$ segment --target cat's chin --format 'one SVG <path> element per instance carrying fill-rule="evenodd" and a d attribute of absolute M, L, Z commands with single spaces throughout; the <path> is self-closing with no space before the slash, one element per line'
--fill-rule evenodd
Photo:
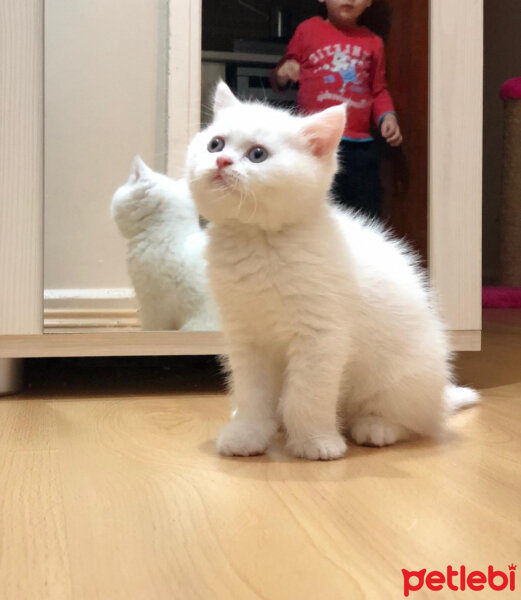
<path fill-rule="evenodd" d="M 222 223 L 232 220 L 237 217 L 237 207 L 239 203 L 239 199 L 235 197 L 234 193 L 230 189 L 230 192 L 223 186 L 214 185 L 209 187 L 194 195 L 194 200 L 200 215 L 209 222 Z"/>

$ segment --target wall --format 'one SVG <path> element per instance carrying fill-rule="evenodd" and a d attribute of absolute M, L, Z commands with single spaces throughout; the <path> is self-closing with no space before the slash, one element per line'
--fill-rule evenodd
<path fill-rule="evenodd" d="M 483 266 L 485 283 L 496 283 L 499 270 L 499 223 L 498 219 L 501 193 L 503 117 L 503 104 L 499 98 L 500 86 L 506 79 L 521 75 L 521 0 L 485 0 L 485 19 L 484 36 L 485 50 L 484 73 L 484 151 L 483 174 Z"/>
<path fill-rule="evenodd" d="M 45 244 L 44 278 L 45 288 L 130 288 L 125 265 L 125 243 L 110 218 L 109 207 L 113 193 L 128 177 L 133 156 L 139 154 L 155 169 L 164 170 L 166 164 L 168 0 L 46 0 L 45 7 Z"/>

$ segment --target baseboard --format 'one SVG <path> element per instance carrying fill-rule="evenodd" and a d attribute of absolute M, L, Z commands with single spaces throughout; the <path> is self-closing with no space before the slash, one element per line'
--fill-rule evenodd
<path fill-rule="evenodd" d="M 137 311 L 137 304 L 133 288 L 103 288 L 101 289 L 50 289 L 44 291 L 44 331 L 50 333 L 73 332 L 139 331 L 140 327 Z"/>
<path fill-rule="evenodd" d="M 223 334 L 219 332 L 112 332 L 108 331 L 100 332 L 91 331 L 82 333 L 49 333 L 34 335 L 8 335 L 0 336 L 0 357 L 17 358 L 40 357 L 95 356 L 143 356 L 166 355 L 213 355 L 226 353 L 226 349 Z"/>
<path fill-rule="evenodd" d="M 137 304 L 133 288 L 95 288 L 73 289 L 60 288 L 56 289 L 44 289 L 44 304 L 45 308 L 54 309 L 90 309 L 109 308 L 113 309 L 136 308 Z"/>

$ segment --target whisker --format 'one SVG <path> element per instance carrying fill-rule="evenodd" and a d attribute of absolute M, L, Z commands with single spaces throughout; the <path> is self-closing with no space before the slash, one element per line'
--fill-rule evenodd
<path fill-rule="evenodd" d="M 249 194 L 252 195 L 254 202 L 254 209 L 253 213 L 250 218 L 253 220 L 256 215 L 258 207 L 258 201 L 256 195 L 253 191 L 254 190 L 249 190 Z"/>
<path fill-rule="evenodd" d="M 240 196 L 240 200 L 239 207 L 237 213 L 237 218 L 239 217 L 243 202 L 246 197 L 242 188 L 242 185 L 241 188 L 239 190 Z"/>

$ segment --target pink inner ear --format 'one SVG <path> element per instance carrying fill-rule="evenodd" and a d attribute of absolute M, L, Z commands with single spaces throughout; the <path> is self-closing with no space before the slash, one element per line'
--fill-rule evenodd
<path fill-rule="evenodd" d="M 319 158 L 327 155 L 336 150 L 342 136 L 345 124 L 345 108 L 334 107 L 323 112 L 308 118 L 308 122 L 304 126 L 302 130 L 303 135 L 307 138 L 310 144 L 313 154 Z"/>

